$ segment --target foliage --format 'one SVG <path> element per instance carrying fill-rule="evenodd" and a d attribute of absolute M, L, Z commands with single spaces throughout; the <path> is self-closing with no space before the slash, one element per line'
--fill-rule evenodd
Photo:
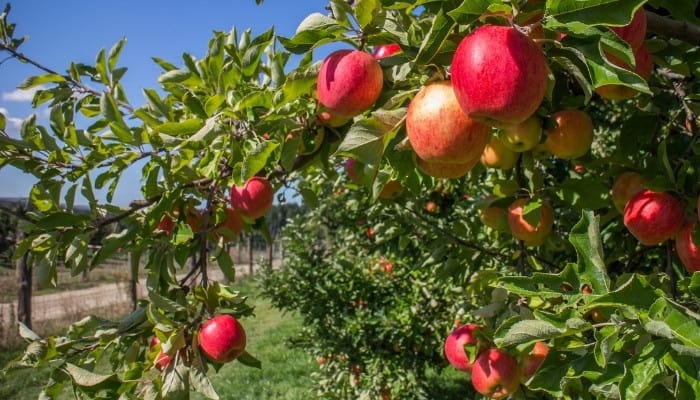
<path fill-rule="evenodd" d="M 154 58 L 163 71 L 158 78 L 159 90 L 143 89 L 146 104 L 135 108 L 120 85 L 128 70 L 118 64 L 124 41 L 98 53 L 94 65 L 72 63 L 63 75 L 18 52 L 23 41 L 8 20 L 9 5 L 0 17 L 0 50 L 42 71 L 18 85 L 24 89 L 39 87 L 32 104 L 50 108 L 49 126 L 39 124 L 36 115 L 24 120 L 18 139 L 4 133 L 5 118 L 0 118 L 0 167 L 13 167 L 37 177 L 29 196 L 33 209 L 21 223 L 28 236 L 16 246 L 15 258 L 29 252 L 41 285 L 53 283 L 59 259 L 75 274 L 93 267 L 122 247 L 144 262 L 150 294 L 136 314 L 118 323 L 88 319 L 73 326 L 67 336 L 42 338 L 22 329 L 30 344 L 19 365 L 53 367 L 45 396 L 70 381 L 78 396 L 187 398 L 191 389 L 217 398 L 204 372 L 215 365 L 200 358 L 195 337 L 201 320 L 215 312 L 252 313 L 242 296 L 207 279 L 208 267 L 218 267 L 233 281 L 232 263 L 222 239 L 208 234 L 224 217 L 227 188 L 257 174 L 268 177 L 284 202 L 288 190 L 298 191 L 307 207 L 331 210 L 328 237 L 313 244 L 343 250 L 313 261 L 336 278 L 349 279 L 348 272 L 362 269 L 356 262 L 381 255 L 356 231 L 349 233 L 345 213 L 367 213 L 377 243 L 390 250 L 400 273 L 423 277 L 414 284 L 352 275 L 368 289 L 332 285 L 330 306 L 359 293 L 387 312 L 389 322 L 411 308 L 380 295 L 386 290 L 417 296 L 423 283 L 462 319 L 488 319 L 495 343 L 514 352 L 536 339 L 546 339 L 553 348 L 541 371 L 517 394 L 571 398 L 698 398 L 698 274 L 688 276 L 674 254 L 672 240 L 660 246 L 643 247 L 627 231 L 610 200 L 609 189 L 614 178 L 626 169 L 640 172 L 651 189 L 671 191 L 685 202 L 687 216 L 694 218 L 700 188 L 698 134 L 698 21 L 690 1 L 651 0 L 599 1 L 426 1 L 330 0 L 330 15 L 315 13 L 304 19 L 292 37 L 277 37 L 272 29 L 254 37 L 250 31 L 215 32 L 202 59 L 183 53 L 182 66 Z M 420 172 L 405 137 L 404 118 L 409 100 L 425 83 L 449 77 L 450 60 L 461 38 L 484 23 L 517 24 L 526 32 L 542 26 L 545 37 L 538 40 L 550 68 L 548 92 L 537 113 L 544 127 L 553 127 L 552 113 L 565 108 L 584 109 L 596 123 L 595 141 L 591 153 L 570 162 L 530 150 L 521 154 L 514 168 L 504 171 L 475 167 L 466 177 L 441 182 Z M 336 129 L 320 125 L 314 92 L 318 67 L 312 50 L 335 41 L 365 50 L 378 44 L 399 43 L 403 52 L 381 61 L 386 80 L 375 107 Z M 375 349 L 374 329 L 392 335 L 376 316 L 341 308 L 327 311 L 326 329 L 341 338 L 354 331 L 355 345 L 342 344 L 378 379 L 377 384 L 361 380 L 352 390 L 375 394 L 379 385 L 399 378 L 380 374 L 379 359 L 391 364 L 391 371 L 410 370 L 401 358 Z M 524 217 L 535 223 L 543 200 L 553 205 L 556 216 L 555 230 L 541 247 L 532 247 L 482 225 L 477 210 L 489 204 L 504 207 L 524 196 L 533 199 Z M 609 62 L 606 52 L 632 63 L 632 49 L 608 28 L 626 24 L 641 6 L 652 16 L 646 41 L 656 65 L 648 81 Z M 339 162 L 350 155 L 365 166 L 364 194 L 334 207 L 328 181 L 335 181 Z M 123 208 L 110 203 L 124 170 L 141 166 L 143 199 Z M 155 333 L 176 361 L 161 373 L 153 369 L 154 351 L 146 351 L 147 339 Z M 613 83 L 639 91 L 631 101 L 610 102 L 595 94 L 595 89 Z M 377 200 L 385 184 L 396 179 L 404 188 L 403 199 L 366 204 Z M 119 229 L 103 238 L 101 249 L 91 256 L 86 249 L 91 236 L 118 222 Z M 304 308 L 314 304 L 298 300 L 309 293 L 280 293 L 279 306 Z M 177 227 L 170 236 L 156 229 L 164 214 L 177 212 Z M 271 236 L 264 219 L 246 221 L 246 231 Z M 418 344 L 419 321 L 411 319 L 410 333 L 399 337 L 407 344 Z M 450 318 L 445 315 L 420 327 L 436 334 Z M 198 231 L 186 222 L 193 209 L 203 210 Z M 450 281 L 464 290 L 450 305 L 446 298 Z M 439 204 L 438 213 L 425 216 L 421 208 L 428 199 Z M 432 335 L 423 361 L 434 360 L 437 337 Z M 325 337 L 310 347 L 318 351 L 337 348 Z M 75 213 L 73 207 L 81 197 L 89 203 L 89 213 Z M 325 282 L 308 266 L 296 265 L 319 284 Z M 97 373 L 94 368 L 109 357 L 110 373 Z M 296 255 L 300 254 L 308 240 L 296 235 Z M 360 343 L 383 356 L 370 359 Z M 106 204 L 97 200 L 98 189 L 106 189 Z M 545 17 L 533 23 L 526 22 L 539 12 Z M 594 309 L 600 321 L 587 320 Z M 240 360 L 255 365 L 255 359 L 247 356 Z M 317 325 L 308 326 L 321 338 Z M 592 294 L 582 295 L 587 284 Z"/>

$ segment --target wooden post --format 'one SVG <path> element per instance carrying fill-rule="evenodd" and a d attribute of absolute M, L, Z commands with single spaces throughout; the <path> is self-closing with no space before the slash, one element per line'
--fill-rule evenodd
<path fill-rule="evenodd" d="M 32 324 L 31 311 L 32 283 L 32 271 L 28 261 L 28 253 L 26 253 L 16 261 L 16 275 L 18 287 L 17 320 L 31 329 Z M 24 239 L 24 234 L 18 226 L 15 236 L 16 243 L 18 243 Z"/>
<path fill-rule="evenodd" d="M 271 268 L 273 264 L 274 252 L 274 241 L 272 242 L 267 243 L 268 257 L 268 263 L 270 267 Z"/>
<path fill-rule="evenodd" d="M 137 309 L 138 301 L 138 286 L 137 288 L 138 279 L 139 263 L 140 261 L 138 255 L 134 255 L 131 251 L 128 256 L 130 263 L 129 293 L 132 307 L 132 311 Z"/>
<path fill-rule="evenodd" d="M 248 241 L 249 269 L 249 275 L 251 275 L 254 273 L 253 252 L 253 235 L 249 235 L 248 237 Z"/>

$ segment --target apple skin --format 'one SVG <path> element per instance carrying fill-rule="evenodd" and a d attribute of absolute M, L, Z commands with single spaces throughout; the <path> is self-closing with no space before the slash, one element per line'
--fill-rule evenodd
<path fill-rule="evenodd" d="M 503 398 L 518 390 L 521 380 L 520 369 L 515 358 L 502 349 L 491 348 L 482 353 L 476 360 L 471 371 L 472 379 L 472 385 L 476 391 L 488 397 L 496 399 Z"/>
<path fill-rule="evenodd" d="M 513 168 L 518 158 L 518 154 L 507 147 L 505 145 L 499 138 L 492 136 L 485 147 L 480 159 L 481 163 L 486 167 L 495 168 L 506 170 Z"/>
<path fill-rule="evenodd" d="M 205 322 L 202 326 L 199 333 L 199 345 L 203 353 L 211 360 L 218 363 L 224 363 L 232 361 L 245 351 L 246 343 L 246 335 L 243 327 L 233 316 L 226 314 L 221 314 L 213 317 Z"/>
<path fill-rule="evenodd" d="M 635 65 L 634 69 L 617 58 L 611 55 L 607 55 L 608 60 L 616 66 L 632 71 L 648 82 L 653 69 L 653 62 L 652 57 L 647 47 L 643 44 L 633 51 L 635 61 Z M 595 90 L 597 94 L 606 99 L 613 100 L 624 100 L 631 99 L 640 92 L 630 87 L 622 85 L 603 85 Z"/>
<path fill-rule="evenodd" d="M 461 164 L 451 163 L 428 162 L 417 157 L 416 158 L 416 164 L 419 170 L 428 175 L 436 178 L 449 179 L 453 179 L 461 177 L 465 175 L 478 163 L 479 159 L 477 158 L 469 162 Z"/>
<path fill-rule="evenodd" d="M 167 236 L 169 236 L 174 228 L 176 224 L 172 217 L 168 214 L 164 214 L 161 219 L 161 220 L 157 226 L 157 230 L 162 232 Z"/>
<path fill-rule="evenodd" d="M 611 30 L 617 34 L 620 38 L 629 44 L 632 49 L 635 49 L 639 47 L 643 44 L 646 34 L 647 28 L 647 17 L 643 7 L 639 7 L 633 16 L 629 24 L 619 27 L 611 27 Z"/>
<path fill-rule="evenodd" d="M 611 192 L 613 204 L 620 213 L 623 213 L 627 202 L 635 195 L 644 189 L 644 187 L 646 180 L 643 176 L 636 172 L 632 171 L 626 171 L 618 176 L 615 180 L 612 187 Z"/>
<path fill-rule="evenodd" d="M 214 237 L 217 241 L 219 237 L 223 237 L 225 242 L 232 242 L 237 238 L 243 229 L 244 225 L 243 219 L 239 211 L 233 208 L 229 207 L 226 210 L 226 216 L 224 220 L 216 226 L 214 233 Z M 227 230 L 220 229 L 222 228 L 227 228 Z"/>
<path fill-rule="evenodd" d="M 445 163 L 466 164 L 471 162 L 478 161 L 489 139 L 490 130 L 488 126 L 469 117 L 463 112 L 458 103 L 450 81 L 440 81 L 425 86 L 420 90 L 409 104 L 406 117 L 406 129 L 408 138 L 415 153 L 423 160 L 434 163 Z"/>
<path fill-rule="evenodd" d="M 317 115 L 317 122 L 321 125 L 329 127 L 334 128 L 340 127 L 348 123 L 352 118 L 337 114 L 337 113 L 332 110 L 321 110 Z"/>
<path fill-rule="evenodd" d="M 483 224 L 499 232 L 511 232 L 508 224 L 508 211 L 504 208 L 493 206 L 489 206 L 480 211 L 480 219 Z"/>
<path fill-rule="evenodd" d="M 531 149 L 539 143 L 542 132 L 541 120 L 536 116 L 532 116 L 520 124 L 512 124 L 503 126 L 499 131 L 499 138 L 504 144 L 509 149 L 516 152 L 523 152 Z"/>
<path fill-rule="evenodd" d="M 571 109 L 569 110 L 561 110 L 552 114 L 552 118 L 556 123 L 558 127 L 546 131 L 547 135 L 545 145 L 550 153 L 555 156 L 562 159 L 573 159 L 578 158 L 586 154 L 590 149 L 593 139 L 594 132 L 593 123 L 589 115 L 585 112 L 580 110 Z"/>
<path fill-rule="evenodd" d="M 544 361 L 549 351 L 549 348 L 545 342 L 537 341 L 531 351 L 523 355 L 520 360 L 522 379 L 524 381 L 528 379 L 534 375 Z"/>
<path fill-rule="evenodd" d="M 154 365 L 157 369 L 161 371 L 167 367 L 174 358 L 165 353 L 161 351 L 156 357 Z M 150 348 L 156 347 L 161 343 L 157 336 L 154 335 L 151 340 L 150 344 Z"/>
<path fill-rule="evenodd" d="M 383 84 L 383 72 L 378 62 L 370 54 L 357 50 L 344 49 L 335 51 L 326 57 L 322 63 L 317 80 L 317 95 L 320 103 L 338 115 L 350 118 L 367 110 L 378 100 Z"/>
<path fill-rule="evenodd" d="M 521 123 L 534 114 L 545 96 L 548 78 L 548 67 L 541 49 L 529 38 L 512 27 L 488 25 L 483 25 L 464 38 L 457 47 L 451 65 L 452 80 L 457 100 L 466 114 L 494 126 Z"/>
<path fill-rule="evenodd" d="M 485 349 L 486 343 L 480 343 L 475 333 L 484 329 L 481 325 L 473 323 L 468 323 L 460 326 L 454 329 L 447 337 L 444 344 L 445 355 L 449 363 L 456 369 L 467 372 L 471 371 L 473 364 L 469 361 L 467 353 L 465 351 L 465 346 L 481 346 L 477 351 L 477 356 Z"/>
<path fill-rule="evenodd" d="M 353 158 L 350 157 L 345 160 L 344 169 L 349 179 L 353 182 L 357 184 L 361 184 L 362 179 L 361 178 L 361 171 L 358 170 L 362 168 L 357 161 Z"/>
<path fill-rule="evenodd" d="M 256 219 L 266 214 L 273 205 L 274 195 L 274 189 L 268 180 L 262 177 L 255 176 L 248 179 L 243 186 L 232 185 L 230 192 L 231 203 L 233 208 L 237 209 L 245 216 L 252 219 Z"/>
<path fill-rule="evenodd" d="M 627 228 L 638 241 L 644 245 L 650 246 L 659 244 L 675 236 L 682 227 L 685 219 L 683 204 L 676 196 L 668 192 L 657 192 L 646 189 L 633 196 L 627 203 L 624 210 L 624 223 Z"/>
<path fill-rule="evenodd" d="M 509 206 L 508 213 L 508 225 L 513 236 L 518 239 L 523 241 L 526 246 L 536 246 L 541 245 L 552 230 L 554 215 L 553 210 L 547 202 L 543 202 L 540 211 L 540 218 L 536 226 L 532 227 L 523 216 L 523 208 L 528 204 L 528 199 L 522 198 L 516 200 Z"/>
<path fill-rule="evenodd" d="M 682 263 L 686 269 L 691 274 L 700 270 L 700 251 L 693 241 L 692 234 L 696 226 L 696 221 L 688 221 L 679 232 L 675 236 L 676 251 Z"/>
<path fill-rule="evenodd" d="M 377 60 L 390 57 L 402 51 L 400 45 L 396 43 L 389 44 L 379 45 L 375 47 L 373 53 L 372 51 L 372 56 Z"/>
<path fill-rule="evenodd" d="M 403 187 L 399 180 L 389 180 L 384 186 L 380 192 L 378 196 L 381 199 L 387 200 L 391 200 L 397 198 L 403 194 Z"/>

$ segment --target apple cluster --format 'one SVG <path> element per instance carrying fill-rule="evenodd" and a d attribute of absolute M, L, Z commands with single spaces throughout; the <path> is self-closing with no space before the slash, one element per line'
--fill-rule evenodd
<path fill-rule="evenodd" d="M 538 341 L 528 350 L 514 356 L 504 349 L 492 347 L 491 343 L 483 326 L 473 323 L 469 323 L 457 327 L 447 336 L 444 346 L 445 355 L 448 361 L 453 367 L 470 375 L 472 385 L 477 392 L 485 396 L 496 399 L 505 397 L 517 391 L 521 383 L 526 381 L 535 374 L 549 352 L 549 348 L 544 342 Z"/>

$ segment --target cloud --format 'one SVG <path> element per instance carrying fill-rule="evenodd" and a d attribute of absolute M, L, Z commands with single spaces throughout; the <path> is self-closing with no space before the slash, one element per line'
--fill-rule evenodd
<path fill-rule="evenodd" d="M 2 101 L 23 102 L 28 102 L 32 100 L 36 91 L 45 89 L 45 86 L 38 86 L 27 90 L 17 89 L 10 92 L 2 92 Z"/>
<path fill-rule="evenodd" d="M 7 109 L 0 107 L 0 112 L 5 116 L 6 120 L 6 130 L 5 128 L 7 134 L 13 137 L 18 137 L 19 135 L 20 128 L 22 124 L 23 120 L 22 119 L 10 116 L 10 115 Z"/>

